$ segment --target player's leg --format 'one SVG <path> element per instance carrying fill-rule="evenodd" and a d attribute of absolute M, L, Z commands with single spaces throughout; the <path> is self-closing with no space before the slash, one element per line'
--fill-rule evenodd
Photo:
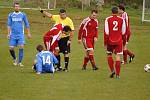
<path fill-rule="evenodd" d="M 63 70 L 64 71 L 66 71 L 67 73 L 68 69 L 69 59 L 69 53 L 67 52 L 68 53 L 64 53 L 64 56 L 65 66 Z"/>
<path fill-rule="evenodd" d="M 21 63 L 23 59 L 24 55 L 24 46 L 25 42 L 24 37 L 20 37 L 18 40 L 19 51 L 19 55 L 18 64 L 19 66 L 23 66 L 25 65 L 21 65 L 23 64 Z"/>
<path fill-rule="evenodd" d="M 114 61 L 112 56 L 113 50 L 113 46 L 107 45 L 107 61 L 109 66 L 110 72 L 111 70 L 110 78 L 113 78 L 115 74 L 114 65 Z"/>
<path fill-rule="evenodd" d="M 89 56 L 87 51 L 86 40 L 87 39 L 83 38 L 82 41 L 84 47 L 85 53 L 84 59 L 83 62 L 82 70 L 86 70 L 87 63 L 89 62 Z"/>
<path fill-rule="evenodd" d="M 9 50 L 10 54 L 13 59 L 13 65 L 17 65 L 17 59 L 15 53 L 14 47 L 16 46 L 16 39 L 14 39 L 13 37 L 9 39 Z"/>
<path fill-rule="evenodd" d="M 131 52 L 128 48 L 127 51 L 127 55 L 131 56 L 130 57 L 129 62 L 130 64 L 133 60 L 135 56 L 133 52 Z"/>
<path fill-rule="evenodd" d="M 60 51 L 58 46 L 57 46 L 54 51 L 54 54 L 58 61 L 58 63 L 56 69 L 57 71 L 61 71 L 62 69 L 61 64 L 61 60 L 59 52 Z"/>
<path fill-rule="evenodd" d="M 94 58 L 94 40 L 92 39 L 86 39 L 87 50 L 89 57 L 89 59 L 92 65 L 93 69 L 94 70 L 98 70 L 98 68 L 96 66 Z"/>

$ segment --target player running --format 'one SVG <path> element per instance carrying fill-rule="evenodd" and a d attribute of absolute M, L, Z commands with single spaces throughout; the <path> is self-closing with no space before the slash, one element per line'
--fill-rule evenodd
<path fill-rule="evenodd" d="M 8 18 L 8 33 L 7 37 L 9 40 L 9 50 L 14 62 L 13 65 L 16 65 L 23 66 L 22 63 L 21 64 L 24 54 L 24 46 L 25 42 L 24 35 L 24 24 L 25 24 L 27 31 L 28 34 L 27 35 L 28 38 L 31 38 L 30 29 L 29 23 L 27 17 L 25 13 L 21 12 L 20 11 L 20 7 L 19 3 L 14 3 L 14 9 L 15 11 L 11 13 L 9 13 Z M 14 49 L 17 46 L 19 46 L 19 58 L 17 62 L 17 57 L 16 57 Z"/>
<path fill-rule="evenodd" d="M 97 70 L 98 68 L 96 66 L 94 59 L 94 45 L 98 38 L 98 20 L 96 19 L 98 11 L 97 13 L 97 10 L 92 10 L 91 13 L 90 17 L 85 18 L 82 22 L 80 26 L 80 28 L 78 34 L 78 42 L 81 43 L 82 41 L 85 51 L 84 63 L 82 69 L 82 70 L 86 70 L 86 68 L 88 61 L 90 61 L 92 65 L 93 70 Z"/>
<path fill-rule="evenodd" d="M 123 53 L 123 46 L 125 45 L 126 41 L 126 33 L 125 35 L 126 29 L 126 25 L 124 19 L 118 16 L 117 17 L 118 12 L 118 8 L 117 7 L 113 7 L 112 10 L 112 15 L 106 18 L 105 20 L 104 37 L 104 44 L 105 48 L 107 51 L 107 58 L 109 67 L 111 71 L 110 79 L 111 78 L 113 78 L 116 73 L 116 78 L 120 78 L 120 55 L 124 54 Z M 114 61 L 112 57 L 112 53 L 115 53 L 116 60 L 115 63 L 115 71 L 114 68 Z"/>

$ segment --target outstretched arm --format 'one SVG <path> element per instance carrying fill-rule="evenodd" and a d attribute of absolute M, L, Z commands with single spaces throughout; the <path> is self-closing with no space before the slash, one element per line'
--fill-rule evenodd
<path fill-rule="evenodd" d="M 43 10 L 40 10 L 41 13 L 50 18 L 52 17 L 52 14 L 47 12 Z"/>

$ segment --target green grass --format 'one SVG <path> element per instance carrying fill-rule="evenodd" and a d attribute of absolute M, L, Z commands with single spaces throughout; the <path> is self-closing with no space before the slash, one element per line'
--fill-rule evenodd
<path fill-rule="evenodd" d="M 150 53 L 149 55 L 150 47 L 149 45 L 150 41 L 150 23 L 141 23 L 141 11 L 132 9 L 128 9 L 129 14 L 131 18 L 132 37 L 129 44 L 129 49 L 133 51 L 136 55 L 135 60 L 130 64 L 121 67 L 121 79 L 119 80 L 109 78 L 109 72 L 107 63 L 106 56 L 103 45 L 103 35 L 104 17 L 111 15 L 108 8 L 101 11 L 98 18 L 100 22 L 99 40 L 96 45 L 95 50 L 95 58 L 97 65 L 100 69 L 97 71 L 92 71 L 89 63 L 87 71 L 82 71 L 81 67 L 84 54 L 83 50 L 83 46 L 77 43 L 77 33 L 82 19 L 88 16 L 90 12 L 88 11 L 82 12 L 78 9 L 68 9 L 68 15 L 72 18 L 75 25 L 75 35 L 72 44 L 72 53 L 70 54 L 71 58 L 69 66 L 70 69 L 68 73 L 63 72 L 57 73 L 53 76 L 49 74 L 37 75 L 31 70 L 32 62 L 35 56 L 36 52 L 35 48 L 37 44 L 42 43 L 42 37 L 44 33 L 50 28 L 51 23 L 48 18 L 42 18 L 40 12 L 36 11 L 25 10 L 28 16 L 31 26 L 32 39 L 25 41 L 28 43 L 25 47 L 25 56 L 23 61 L 24 67 L 22 68 L 16 67 L 12 65 L 12 61 L 8 51 L 8 41 L 6 37 L 7 31 L 6 25 L 8 12 L 13 11 L 9 9 L 0 9 L 1 16 L 0 17 L 0 44 L 1 42 L 0 51 L 0 100 L 61 100 L 149 100 L 150 86 L 150 73 L 144 72 L 143 68 L 145 64 L 150 63 Z M 57 14 L 57 11 L 52 11 L 52 13 Z"/>

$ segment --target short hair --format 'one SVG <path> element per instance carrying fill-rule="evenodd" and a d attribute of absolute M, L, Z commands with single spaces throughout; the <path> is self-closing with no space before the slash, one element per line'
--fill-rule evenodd
<path fill-rule="evenodd" d="M 61 13 L 66 13 L 66 10 L 62 8 L 58 11 Z"/>
<path fill-rule="evenodd" d="M 119 4 L 118 8 L 119 6 L 119 10 L 120 9 L 124 11 L 125 11 L 125 5 L 123 4 Z"/>
<path fill-rule="evenodd" d="M 19 5 L 19 2 L 13 2 L 15 3 L 12 5 L 16 6 L 14 5 Z"/>
<path fill-rule="evenodd" d="M 96 13 L 97 15 L 98 11 L 97 10 L 93 10 L 92 9 L 91 14 L 94 13 Z"/>
<path fill-rule="evenodd" d="M 71 31 L 71 30 L 70 26 L 66 25 L 65 27 L 64 25 L 63 31 L 67 32 Z"/>
<path fill-rule="evenodd" d="M 44 50 L 44 49 L 43 45 L 39 44 L 38 46 L 37 44 L 36 50 L 40 52 L 43 50 Z"/>
<path fill-rule="evenodd" d="M 112 7 L 112 12 L 113 14 L 117 14 L 118 12 L 118 7 Z"/>

